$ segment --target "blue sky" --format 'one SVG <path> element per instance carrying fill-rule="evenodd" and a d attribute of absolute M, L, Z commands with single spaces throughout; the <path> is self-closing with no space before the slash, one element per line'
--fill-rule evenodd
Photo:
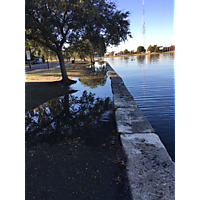
<path fill-rule="evenodd" d="M 150 45 L 156 45 L 162 46 L 174 44 L 174 0 L 144 0 L 145 10 L 145 24 L 146 28 L 145 37 L 146 49 Z M 142 22 L 143 6 L 143 0 L 116 0 L 117 8 L 123 11 L 129 11 L 131 14 L 129 18 L 130 22 L 130 28 L 133 38 L 131 39 L 129 38 L 127 43 L 122 42 L 118 47 L 107 48 L 107 52 L 114 51 L 118 52 L 127 48 L 129 50 L 135 50 L 136 52 L 138 46 L 143 46 Z"/>

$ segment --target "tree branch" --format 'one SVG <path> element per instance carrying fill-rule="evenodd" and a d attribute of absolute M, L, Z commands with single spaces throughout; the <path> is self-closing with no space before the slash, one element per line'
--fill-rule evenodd
<path fill-rule="evenodd" d="M 31 40 L 34 40 L 45 46 L 46 46 L 52 50 L 57 53 L 57 49 L 52 45 L 48 42 L 48 40 L 45 41 L 45 42 L 36 37 L 26 34 L 26 37 Z"/>
<path fill-rule="evenodd" d="M 61 47 L 63 46 L 63 45 L 66 41 L 66 37 L 69 31 L 69 27 L 64 34 L 64 31 L 62 37 L 63 35 L 63 38 L 60 43 Z"/>

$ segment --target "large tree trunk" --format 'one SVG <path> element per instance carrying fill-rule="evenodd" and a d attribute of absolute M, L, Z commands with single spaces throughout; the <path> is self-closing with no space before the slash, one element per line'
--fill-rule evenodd
<path fill-rule="evenodd" d="M 61 71 L 62 75 L 62 81 L 68 83 L 72 83 L 72 81 L 68 78 L 65 67 L 64 58 L 62 54 L 62 50 L 60 49 L 58 49 L 57 53 L 58 55 L 60 66 Z"/>
<path fill-rule="evenodd" d="M 57 52 L 59 60 L 61 72 L 62 74 L 62 80 L 64 81 L 68 81 L 69 80 L 67 75 L 66 72 L 64 61 L 63 55 L 62 54 L 62 50 L 60 49 L 58 49 L 58 52 Z"/>
<path fill-rule="evenodd" d="M 92 54 L 90 54 L 91 65 L 93 62 L 92 57 L 93 59 Z"/>

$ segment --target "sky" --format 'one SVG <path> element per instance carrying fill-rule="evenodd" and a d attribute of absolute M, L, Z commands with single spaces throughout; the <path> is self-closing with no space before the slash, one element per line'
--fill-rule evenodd
<path fill-rule="evenodd" d="M 169 46 L 174 43 L 174 0 L 144 0 L 145 16 L 145 25 L 146 29 L 145 36 L 145 49 L 150 45 Z M 136 51 L 138 46 L 144 46 L 142 28 L 143 18 L 143 0 L 115 0 L 117 5 L 117 9 L 125 12 L 129 11 L 131 14 L 129 18 L 130 22 L 130 28 L 133 38 L 129 38 L 126 43 L 122 42 L 118 47 L 108 47 L 107 52 L 113 51 L 118 52 L 125 49 L 132 50 Z"/>

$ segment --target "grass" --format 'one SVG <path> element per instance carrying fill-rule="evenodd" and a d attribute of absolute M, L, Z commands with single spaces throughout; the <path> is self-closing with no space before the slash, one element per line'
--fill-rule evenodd
<path fill-rule="evenodd" d="M 61 76 L 61 72 L 60 68 L 51 68 L 49 69 L 37 70 L 25 74 L 25 82 L 48 82 L 59 81 L 63 78 Z M 76 63 L 66 65 L 66 71 L 69 78 L 72 78 L 82 76 L 88 70 L 87 67 L 91 64 L 88 62 L 77 61 Z"/>
<path fill-rule="evenodd" d="M 61 74 L 61 73 L 60 69 L 46 69 L 42 70 L 34 71 L 30 73 L 26 73 L 25 76 L 25 82 L 49 82 L 60 81 L 62 79 Z"/>

